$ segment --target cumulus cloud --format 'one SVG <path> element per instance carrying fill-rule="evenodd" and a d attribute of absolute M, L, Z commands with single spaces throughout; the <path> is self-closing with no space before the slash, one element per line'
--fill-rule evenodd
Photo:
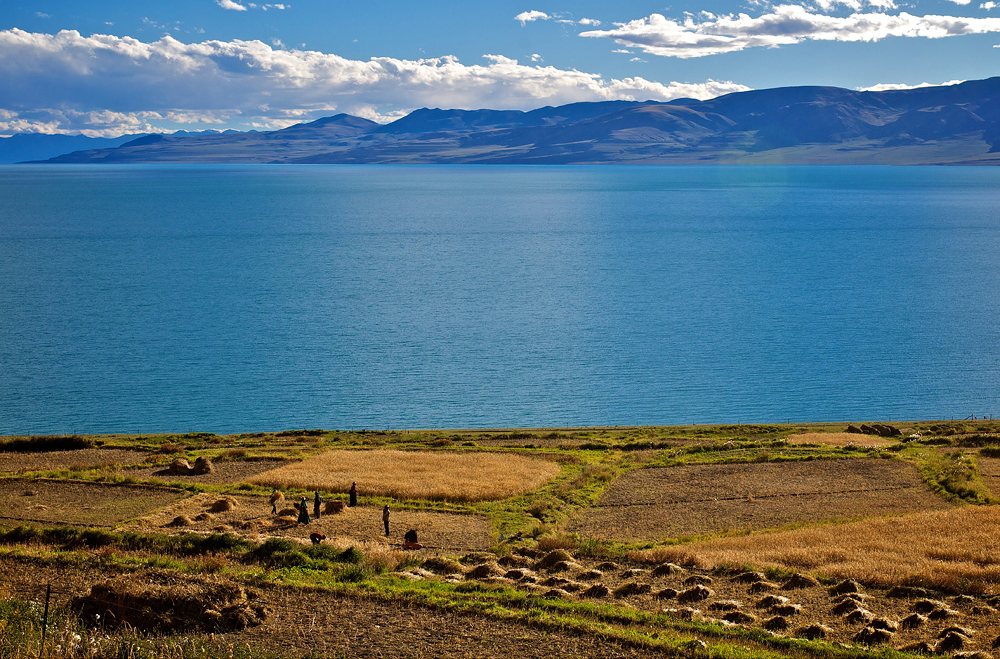
<path fill-rule="evenodd" d="M 242 11 L 248 11 L 247 7 L 242 5 L 238 3 L 233 0 L 217 0 L 217 5 L 227 10 Z"/>
<path fill-rule="evenodd" d="M 520 22 L 522 26 L 529 22 L 532 22 L 538 20 L 549 20 L 551 17 L 544 12 L 534 10 L 522 12 L 513 18 Z"/>
<path fill-rule="evenodd" d="M 688 15 L 684 20 L 669 19 L 659 14 L 617 25 L 616 29 L 584 31 L 579 36 L 597 38 L 610 38 L 620 45 L 640 49 L 649 54 L 667 57 L 691 58 L 739 51 L 756 47 L 776 47 L 808 41 L 852 41 L 875 42 L 892 36 L 933 38 L 1000 32 L 1000 18 L 975 18 L 937 15 L 915 16 L 905 12 L 894 15 L 883 13 L 856 13 L 843 17 L 816 13 L 801 5 L 778 5 L 769 12 L 755 18 L 743 13 L 700 19 Z"/>
<path fill-rule="evenodd" d="M 588 18 L 582 18 L 577 23 L 581 25 L 598 26 L 602 23 L 600 20 Z"/>
<path fill-rule="evenodd" d="M 857 88 L 858 91 L 868 91 L 877 92 L 882 91 L 905 90 L 929 87 L 948 86 L 959 84 L 965 82 L 965 80 L 950 80 L 950 81 L 939 83 L 932 83 L 924 82 L 916 84 L 894 83 L 883 83 L 874 85 L 867 87 Z"/>
<path fill-rule="evenodd" d="M 84 36 L 73 30 L 50 35 L 14 29 L 0 32 L 0 97 L 5 111 L 14 114 L 0 122 L 0 130 L 51 132 L 97 131 L 105 135 L 183 127 L 178 123 L 204 129 L 212 124 L 273 129 L 341 111 L 382 121 L 419 107 L 526 109 L 582 101 L 615 100 L 668 100 L 679 97 L 708 98 L 749 88 L 732 82 L 662 83 L 639 78 L 607 79 L 597 74 L 520 62 L 500 55 L 486 55 L 486 64 L 465 65 L 452 55 L 418 60 L 377 57 L 364 61 L 313 51 L 275 48 L 260 41 L 208 41 L 186 44 L 168 35 L 154 42 L 107 35 Z"/>
<path fill-rule="evenodd" d="M 992 0 L 990 0 L 981 4 L 980 8 L 988 10 L 992 10 L 1000 5 Z"/>

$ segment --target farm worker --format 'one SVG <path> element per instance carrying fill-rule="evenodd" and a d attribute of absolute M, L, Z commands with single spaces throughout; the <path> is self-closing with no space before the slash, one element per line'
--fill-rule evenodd
<path fill-rule="evenodd" d="M 319 494 L 316 490 L 314 498 L 314 517 L 318 519 L 320 518 L 320 507 L 323 500 Z"/>
<path fill-rule="evenodd" d="M 423 546 L 418 542 L 417 535 L 415 529 L 409 529 L 404 536 L 404 549 L 419 549 Z"/>
<path fill-rule="evenodd" d="M 308 512 L 308 505 L 307 498 L 303 496 L 300 503 L 300 507 L 298 519 L 298 523 L 303 524 L 309 524 L 310 520 Z"/>
<path fill-rule="evenodd" d="M 390 509 L 388 505 L 384 505 L 382 516 L 385 529 L 385 533 L 386 537 L 390 536 L 389 529 Z"/>
<path fill-rule="evenodd" d="M 349 491 L 349 507 L 353 507 L 357 506 L 357 489 L 356 482 L 353 482 L 351 487 Z"/>

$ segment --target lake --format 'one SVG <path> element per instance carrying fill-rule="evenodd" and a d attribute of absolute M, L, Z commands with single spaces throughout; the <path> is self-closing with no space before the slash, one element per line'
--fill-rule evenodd
<path fill-rule="evenodd" d="M 983 167 L 261 166 L 0 166 L 0 434 L 206 431 L 222 433 L 308 428 L 345 429 L 456 428 L 959 418 L 1000 414 L 1000 169 Z"/>

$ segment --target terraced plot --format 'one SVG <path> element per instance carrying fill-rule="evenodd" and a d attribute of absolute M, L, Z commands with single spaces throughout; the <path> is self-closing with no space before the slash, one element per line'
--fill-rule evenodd
<path fill-rule="evenodd" d="M 185 494 L 173 489 L 93 483 L 34 480 L 2 479 L 0 483 L 0 519 L 60 524 L 113 527 L 127 520 L 143 515 L 181 499 Z"/>
<path fill-rule="evenodd" d="M 694 466 L 637 470 L 624 475 L 609 487 L 596 506 L 581 513 L 571 525 L 573 531 L 583 536 L 615 540 L 660 540 L 726 531 L 773 529 L 791 525 L 947 508 L 949 504 L 932 493 L 921 480 L 915 468 L 903 462 L 883 459 L 849 459 L 782 463 L 762 463 Z"/>

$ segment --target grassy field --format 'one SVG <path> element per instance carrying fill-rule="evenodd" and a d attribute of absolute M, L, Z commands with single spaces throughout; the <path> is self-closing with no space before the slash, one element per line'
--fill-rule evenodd
<path fill-rule="evenodd" d="M 222 436 L 206 433 L 131 436 L 0 438 L 0 657 L 419 657 L 516 656 L 892 658 L 961 651 L 987 656 L 1000 641 L 1000 558 L 993 531 L 1000 522 L 1000 422 L 897 422 L 906 440 L 845 434 L 846 424 L 740 425 L 563 429 L 339 432 L 307 430 Z M 326 500 L 344 500 L 351 480 L 359 483 L 362 504 L 300 524 L 291 502 L 319 490 Z M 167 468 L 178 457 L 212 459 L 215 469 L 204 475 L 172 475 Z M 415 528 L 426 548 L 405 552 L 401 534 Z M 42 640 L 45 586 L 51 587 L 51 611 Z M 381 509 L 390 504 L 391 536 L 383 534 Z M 272 514 L 270 495 L 276 487 L 286 495 Z M 320 545 L 309 543 L 310 532 L 327 536 Z"/>

